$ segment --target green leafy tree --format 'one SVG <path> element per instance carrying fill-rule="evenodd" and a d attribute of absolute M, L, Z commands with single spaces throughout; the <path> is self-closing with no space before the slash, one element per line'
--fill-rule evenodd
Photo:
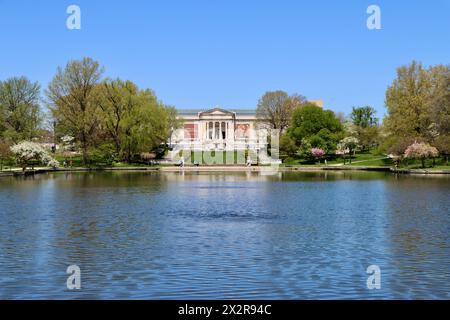
<path fill-rule="evenodd" d="M 375 115 L 376 115 L 376 110 L 373 108 L 369 106 L 364 106 L 366 107 L 353 107 L 352 110 L 350 117 L 354 125 L 355 125 L 362 128 L 372 127 L 377 125 L 378 124 L 378 120 Z"/>
<path fill-rule="evenodd" d="M 355 136 L 358 140 L 362 151 L 366 151 L 378 144 L 378 137 L 379 133 L 378 128 L 378 120 L 376 117 L 376 110 L 368 105 L 364 107 L 353 107 L 352 112 L 350 116 L 351 121 L 351 135 Z"/>
<path fill-rule="evenodd" d="M 280 152 L 283 156 L 292 157 L 296 155 L 298 150 L 298 147 L 293 139 L 287 134 L 282 134 L 284 135 L 281 135 L 279 144 L 280 146 Z"/>
<path fill-rule="evenodd" d="M 410 65 L 401 67 L 397 69 L 397 77 L 387 91 L 386 96 L 386 103 L 388 115 L 385 121 L 390 133 L 401 137 L 412 136 L 424 136 L 431 122 L 428 102 L 431 85 L 430 78 L 426 69 L 419 63 L 413 61 Z"/>
<path fill-rule="evenodd" d="M 176 113 L 174 108 L 167 107 L 158 101 L 154 93 L 150 90 L 140 90 L 135 84 L 130 81 L 118 80 L 105 80 L 98 88 L 98 104 L 101 110 L 102 127 L 105 128 L 108 137 L 112 140 L 116 153 L 120 159 L 125 161 L 130 162 L 135 155 L 153 150 L 167 141 L 173 129 L 176 129 L 179 125 L 176 119 Z"/>
<path fill-rule="evenodd" d="M 446 135 L 441 135 L 436 138 L 433 144 L 433 146 L 437 148 L 441 156 L 445 157 L 445 163 L 448 167 L 449 163 L 450 149 L 450 135 L 448 134 Z"/>
<path fill-rule="evenodd" d="M 429 74 L 431 80 L 432 86 L 430 91 L 428 103 L 430 107 L 430 119 L 432 123 L 432 127 L 437 135 L 448 135 L 450 132 L 450 65 L 438 65 L 430 67 Z"/>
<path fill-rule="evenodd" d="M 441 65 L 433 66 L 427 69 L 420 64 L 414 61 L 410 65 L 400 67 L 397 71 L 397 77 L 387 91 L 386 96 L 386 103 L 388 114 L 385 120 L 385 124 L 390 134 L 399 137 L 421 137 L 430 141 L 439 134 L 446 134 L 449 132 L 450 120 L 450 70 L 448 65 Z"/>
<path fill-rule="evenodd" d="M 81 147 L 83 155 L 83 163 L 87 165 L 89 158 L 89 149 L 96 141 L 100 120 L 99 116 L 100 114 L 96 94 L 96 88 L 100 80 L 103 70 L 98 63 L 90 58 L 85 58 L 82 60 L 75 60 L 71 61 L 63 68 L 59 67 L 46 92 L 49 102 L 49 107 L 53 116 L 57 121 L 59 131 L 65 134 L 69 134 L 75 136 Z"/>
<path fill-rule="evenodd" d="M 343 131 L 343 127 L 340 121 L 331 110 L 323 110 L 323 109 L 314 105 L 306 105 L 294 110 L 292 115 L 291 124 L 287 131 L 288 135 L 300 146 L 303 140 L 307 139 L 310 144 L 309 149 L 314 148 L 321 148 L 329 152 L 334 150 L 338 141 L 342 138 Z"/>
<path fill-rule="evenodd" d="M 14 143 L 23 140 L 30 140 L 36 136 L 43 118 L 39 103 L 40 101 L 40 85 L 36 82 L 32 82 L 24 77 L 12 77 L 0 83 L 0 133 L 5 137 L 10 138 Z"/>

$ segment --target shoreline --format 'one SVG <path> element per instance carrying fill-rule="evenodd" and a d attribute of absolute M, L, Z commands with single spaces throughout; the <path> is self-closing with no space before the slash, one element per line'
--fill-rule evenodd
<path fill-rule="evenodd" d="M 0 177 L 23 176 L 48 173 L 62 172 L 90 172 L 113 171 L 132 171 L 137 172 L 142 171 L 165 172 L 271 172 L 275 171 L 284 172 L 309 172 L 332 171 L 365 171 L 388 172 L 395 174 L 412 174 L 425 175 L 450 174 L 450 169 L 397 169 L 389 167 L 352 166 L 340 167 L 335 166 L 321 167 L 317 167 L 281 166 L 277 167 L 265 166 L 255 166 L 251 167 L 241 166 L 186 166 L 182 168 L 174 166 L 146 167 L 131 167 L 116 167 L 94 168 L 63 168 L 57 169 L 43 168 L 39 168 L 32 170 L 28 170 L 24 172 L 20 171 L 4 171 L 0 172 Z"/>

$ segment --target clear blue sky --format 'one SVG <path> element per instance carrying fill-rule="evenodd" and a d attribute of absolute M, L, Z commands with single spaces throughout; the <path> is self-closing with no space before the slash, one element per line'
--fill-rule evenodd
<path fill-rule="evenodd" d="M 139 86 L 153 88 L 160 99 L 179 108 L 194 108 L 219 106 L 233 108 L 255 108 L 258 99 L 265 91 L 279 89 L 304 95 L 311 99 L 324 99 L 327 108 L 348 113 L 353 105 L 373 105 L 383 116 L 385 90 L 395 76 L 395 68 L 416 59 L 426 64 L 450 63 L 450 0 L 404 0 L 282 1 L 233 1 L 148 1 L 140 0 L 112 1 L 96 0 L 50 1 L 0 0 L 0 79 L 23 74 L 46 87 L 58 66 L 63 66 L 68 60 L 89 56 L 100 61 L 106 68 L 106 76 L 134 80 Z M 82 13 L 82 30 L 69 31 L 66 27 L 66 7 L 71 4 L 80 5 Z M 382 11 L 382 30 L 371 31 L 366 28 L 366 9 L 371 4 L 378 4 Z"/>

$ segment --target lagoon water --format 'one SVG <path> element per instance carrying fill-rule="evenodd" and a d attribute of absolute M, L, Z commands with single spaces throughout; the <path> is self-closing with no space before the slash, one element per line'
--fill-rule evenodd
<path fill-rule="evenodd" d="M 270 175 L 246 172 L 236 173 L 181 173 L 105 172 L 101 173 L 55 173 L 26 178 L 0 178 L 0 298 L 5 299 L 314 299 L 436 299 L 448 299 L 450 291 L 450 177 L 398 176 L 385 173 L 353 172 L 281 173 Z M 66 286 L 66 268 L 74 263 L 81 268 L 81 290 L 69 291 Z M 378 265 L 381 270 L 381 290 L 367 290 L 368 265 Z"/>

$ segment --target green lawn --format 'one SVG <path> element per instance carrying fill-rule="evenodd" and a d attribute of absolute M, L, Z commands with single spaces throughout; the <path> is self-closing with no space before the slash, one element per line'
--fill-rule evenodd
<path fill-rule="evenodd" d="M 192 165 L 196 163 L 203 165 L 245 165 L 248 153 L 244 151 L 235 151 L 230 153 L 220 152 L 214 152 L 188 151 L 185 155 L 185 161 L 186 165 Z M 392 160 L 373 151 L 371 152 L 356 153 L 352 158 L 352 163 L 349 164 L 347 155 L 346 166 L 390 167 L 394 167 L 395 165 Z M 326 159 L 328 167 L 336 166 L 338 167 L 343 165 L 343 158 L 332 155 L 320 160 L 320 164 L 313 159 L 289 159 L 283 162 L 282 166 L 314 166 L 321 167 L 325 166 L 324 160 Z M 425 161 L 425 168 L 430 170 L 450 170 L 450 166 L 446 165 L 444 158 L 436 158 L 433 166 L 433 160 L 429 159 Z M 116 162 L 112 164 L 100 163 L 92 163 L 91 167 L 149 167 L 149 165 L 142 163 L 132 163 Z M 64 160 L 71 161 L 74 168 L 84 167 L 81 156 L 66 158 L 56 154 L 55 158 L 63 165 Z M 422 169 L 421 161 L 415 160 L 405 160 L 397 167 L 401 169 Z M 6 171 L 18 169 L 14 161 L 4 161 L 2 171 Z M 42 164 L 35 162 L 34 167 L 42 167 Z M 251 159 L 256 162 L 256 155 L 250 155 Z"/>
<path fill-rule="evenodd" d="M 352 162 L 350 165 L 347 156 L 346 165 L 353 166 L 362 166 L 385 167 L 392 167 L 396 164 L 390 159 L 373 151 L 371 152 L 356 153 L 352 158 Z M 284 165 L 288 166 L 292 165 L 297 166 L 325 166 L 324 161 L 326 158 L 328 166 L 339 166 L 343 165 L 344 161 L 342 157 L 337 157 L 333 155 L 320 160 L 320 165 L 316 160 L 296 159 L 291 159 L 283 163 Z M 433 167 L 433 160 L 429 159 L 425 161 L 425 167 L 429 169 L 450 169 L 450 166 L 446 166 L 443 158 L 435 158 L 435 164 Z M 410 169 L 421 169 L 421 161 L 415 160 L 404 160 L 399 166 L 399 168 Z"/>
<path fill-rule="evenodd" d="M 366 152 L 362 153 L 357 153 L 351 157 L 351 166 L 390 166 L 394 163 L 389 159 L 385 158 L 385 156 L 378 154 L 374 152 Z M 284 163 L 287 165 L 296 165 L 319 166 L 324 166 L 325 158 L 328 166 L 343 165 L 345 160 L 340 156 L 330 155 L 320 160 L 320 165 L 316 160 L 304 159 L 291 159 Z M 349 156 L 346 156 L 346 165 L 350 165 L 349 162 Z"/>

